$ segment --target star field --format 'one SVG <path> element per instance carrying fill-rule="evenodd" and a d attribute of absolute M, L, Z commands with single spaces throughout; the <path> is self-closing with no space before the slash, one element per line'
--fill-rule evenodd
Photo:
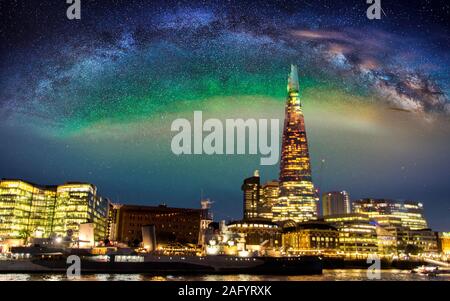
<path fill-rule="evenodd" d="M 204 189 L 215 202 L 219 217 L 240 217 L 240 181 L 258 167 L 256 158 L 242 157 L 226 162 L 221 158 L 174 158 L 170 152 L 170 122 L 177 117 L 189 118 L 194 110 L 202 109 L 210 117 L 282 118 L 286 89 L 286 77 L 291 62 L 299 66 L 301 91 L 312 152 L 313 174 L 322 190 L 346 189 L 356 197 L 372 196 L 421 199 L 442 226 L 445 218 L 441 204 L 449 204 L 449 191 L 445 180 L 450 174 L 449 146 L 450 86 L 449 25 L 450 5 L 445 1 L 410 1 L 405 5 L 390 1 L 382 1 L 383 15 L 381 20 L 367 20 L 365 1 L 120 1 L 82 1 L 82 16 L 80 21 L 67 21 L 65 1 L 41 1 L 34 3 L 19 0 L 0 2 L 0 125 L 0 140 L 5 141 L 0 148 L 0 176 L 26 178 L 40 183 L 82 180 L 93 182 L 117 201 L 151 203 L 170 200 L 177 206 L 197 206 L 199 189 Z M 268 178 L 277 178 L 277 167 L 264 171 Z M 179 191 L 169 193 L 172 182 L 179 183 Z M 327 163 L 323 168 L 319 163 L 324 157 Z M 221 172 L 211 170 L 211 166 L 217 167 Z M 213 174 L 221 181 L 213 182 Z"/>

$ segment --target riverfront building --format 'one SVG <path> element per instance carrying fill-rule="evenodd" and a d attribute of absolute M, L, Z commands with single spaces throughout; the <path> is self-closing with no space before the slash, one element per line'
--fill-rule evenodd
<path fill-rule="evenodd" d="M 265 252 L 273 250 L 281 246 L 281 231 L 280 227 L 276 224 L 266 220 L 259 220 L 247 221 L 234 221 L 227 224 L 227 230 L 234 234 L 244 238 L 245 244 L 245 250 L 252 253 L 257 253 L 261 255 L 266 254 Z"/>
<path fill-rule="evenodd" d="M 137 246 L 142 240 L 142 227 L 148 225 L 155 225 L 156 241 L 157 245 L 176 243 L 198 245 L 202 221 L 209 218 L 207 209 L 172 208 L 165 205 L 154 206 L 126 205 L 114 204 L 110 217 L 111 217 L 109 238 L 110 240 Z"/>
<path fill-rule="evenodd" d="M 341 252 L 351 256 L 357 254 L 359 255 L 376 253 L 380 255 L 388 255 L 392 256 L 406 254 L 438 254 L 438 238 L 436 233 L 429 229 L 412 229 L 395 224 L 393 225 L 382 225 L 375 220 L 369 217 L 368 214 L 358 213 L 349 214 L 325 216 L 324 221 L 333 225 L 339 230 L 339 240 L 340 244 L 339 248 Z"/>
<path fill-rule="evenodd" d="M 439 244 L 440 250 L 443 254 L 448 255 L 450 255 L 450 232 L 443 232 L 439 233 Z"/>
<path fill-rule="evenodd" d="M 95 240 L 101 240 L 106 237 L 108 208 L 108 200 L 97 195 L 97 189 L 94 185 L 87 183 L 67 183 L 62 185 L 48 186 L 39 185 L 21 180 L 15 180 L 1 179 L 0 184 L 0 239 L 11 239 L 46 238 L 54 236 L 64 237 L 69 236 L 74 239 L 78 238 L 80 224 L 90 223 L 94 225 Z"/>
<path fill-rule="evenodd" d="M 403 202 L 385 199 L 374 199 L 368 198 L 366 199 L 360 199 L 352 202 L 354 213 L 360 213 L 365 214 L 372 219 L 373 219 L 381 226 L 389 226 L 402 227 L 414 230 L 427 229 L 427 223 L 423 215 L 423 207 L 422 203 L 410 201 Z"/>
<path fill-rule="evenodd" d="M 326 223 L 316 222 L 305 222 L 289 225 L 289 223 L 285 225 L 282 237 L 282 244 L 285 250 L 289 254 L 335 254 L 339 248 L 339 234 L 338 229 Z"/>
<path fill-rule="evenodd" d="M 375 224 L 373 224 L 368 216 L 363 214 L 345 214 L 341 215 L 325 216 L 324 221 L 336 227 L 339 232 L 339 251 L 348 256 L 360 255 L 365 256 L 369 254 L 374 254 L 378 252 L 378 245 L 377 228 Z"/>
<path fill-rule="evenodd" d="M 439 253 L 438 242 L 438 237 L 437 233 L 429 229 L 412 230 L 408 228 L 404 228 L 390 227 L 392 228 L 385 228 L 392 233 L 396 240 L 396 250 L 395 254 L 411 254 L 415 255 L 422 254 L 430 255 Z"/>

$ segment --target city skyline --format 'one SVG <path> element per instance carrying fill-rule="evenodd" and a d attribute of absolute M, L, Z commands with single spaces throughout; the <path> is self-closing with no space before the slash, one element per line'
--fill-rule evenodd
<path fill-rule="evenodd" d="M 0 140 L 0 171 L 0 178 L 18 178 L 41 184 L 81 181 L 96 184 L 101 195 L 120 203 L 149 205 L 163 203 L 178 207 L 198 207 L 202 193 L 213 201 L 213 210 L 217 219 L 237 219 L 242 215 L 241 182 L 259 168 L 262 183 L 278 178 L 279 166 L 259 166 L 259 156 L 175 156 L 170 150 L 170 123 L 177 118 L 191 119 L 193 111 L 202 110 L 205 118 L 276 118 L 282 121 L 284 114 L 286 76 L 290 64 L 298 64 L 314 184 L 321 192 L 346 190 L 353 199 L 376 198 L 422 201 L 431 229 L 448 231 L 450 207 L 450 162 L 449 85 L 448 33 L 441 14 L 418 10 L 414 1 L 408 8 L 384 0 L 384 9 L 389 17 L 379 21 L 367 21 L 364 0 L 350 11 L 344 2 L 331 12 L 318 2 L 317 8 L 301 3 L 270 3 L 255 12 L 253 5 L 239 3 L 200 5 L 193 3 L 142 4 L 138 1 L 118 2 L 112 5 L 84 3 L 81 22 L 69 21 L 65 17 L 66 3 L 57 4 L 21 4 L 21 10 L 2 10 L 2 21 L 8 30 L 1 33 L 0 104 Z"/>

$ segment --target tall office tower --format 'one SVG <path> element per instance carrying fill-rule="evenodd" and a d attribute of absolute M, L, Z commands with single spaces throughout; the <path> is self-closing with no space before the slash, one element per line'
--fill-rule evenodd
<path fill-rule="evenodd" d="M 266 183 L 261 186 L 260 195 L 260 201 L 257 207 L 258 217 L 262 219 L 272 220 L 273 216 L 272 209 L 276 204 L 278 200 L 279 196 L 279 182 L 275 180 Z"/>
<path fill-rule="evenodd" d="M 345 191 L 333 191 L 322 194 L 323 217 L 324 216 L 342 214 L 347 214 L 351 212 L 350 201 L 349 194 Z"/>
<path fill-rule="evenodd" d="M 243 202 L 244 220 L 249 220 L 254 219 L 258 217 L 257 213 L 257 209 L 260 198 L 260 182 L 259 171 L 256 170 L 254 173 L 254 176 L 245 179 L 241 188 L 243 192 Z"/>
<path fill-rule="evenodd" d="M 310 161 L 303 111 L 299 96 L 299 84 L 297 67 L 291 64 L 291 72 L 289 76 L 287 89 L 288 95 L 285 110 L 285 119 L 283 131 L 280 170 L 279 183 L 280 181 L 280 196 L 276 205 L 273 209 L 273 221 L 280 221 L 291 220 L 298 222 L 317 219 L 318 198 L 312 181 Z"/>

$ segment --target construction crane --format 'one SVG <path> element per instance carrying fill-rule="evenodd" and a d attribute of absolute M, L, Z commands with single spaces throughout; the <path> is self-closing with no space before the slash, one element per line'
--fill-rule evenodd
<path fill-rule="evenodd" d="M 319 171 L 318 182 L 317 180 L 318 185 L 316 187 L 316 193 L 318 198 L 320 199 L 321 195 L 322 182 L 323 176 L 322 177 L 324 165 L 325 163 L 325 159 L 321 159 Z M 320 216 L 320 206 L 321 205 L 317 206 L 317 215 Z"/>

